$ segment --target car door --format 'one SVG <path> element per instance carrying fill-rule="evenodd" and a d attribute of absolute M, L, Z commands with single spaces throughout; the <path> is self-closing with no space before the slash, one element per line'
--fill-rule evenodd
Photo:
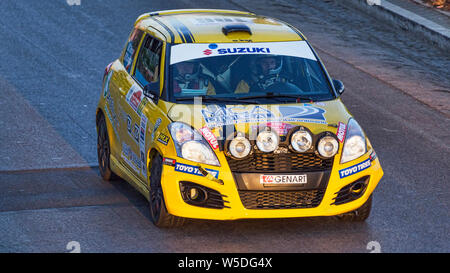
<path fill-rule="evenodd" d="M 113 129 L 113 133 L 111 140 L 114 145 L 111 145 L 111 155 L 117 160 L 123 163 L 122 160 L 123 144 L 126 140 L 127 135 L 123 133 L 123 127 L 126 126 L 126 116 L 123 105 L 123 100 L 131 85 L 133 80 L 130 74 L 129 74 L 132 70 L 144 32 L 138 29 L 133 29 L 127 41 L 123 51 L 121 57 L 112 64 L 106 78 L 103 96 L 105 97 L 107 104 L 105 111 L 107 116 L 110 118 Z"/>
<path fill-rule="evenodd" d="M 159 76 L 160 74 L 160 63 L 163 46 L 163 42 L 149 34 L 145 34 L 137 55 L 132 71 L 131 86 L 122 101 L 124 113 L 126 116 L 126 127 L 122 132 L 126 131 L 126 136 L 122 145 L 122 157 L 125 163 L 134 174 L 143 182 L 147 182 L 147 165 L 148 143 L 154 140 L 154 134 L 148 134 L 149 127 L 153 130 L 161 124 L 161 117 L 157 107 L 152 100 L 144 96 L 143 91 L 144 87 L 152 83 L 156 83 L 160 82 Z"/>

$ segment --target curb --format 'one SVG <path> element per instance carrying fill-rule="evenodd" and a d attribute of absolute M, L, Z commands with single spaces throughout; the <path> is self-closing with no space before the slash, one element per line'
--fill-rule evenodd
<path fill-rule="evenodd" d="M 31 172 L 54 171 L 63 171 L 79 169 L 95 169 L 99 168 L 99 167 L 98 163 L 87 163 L 85 164 L 69 164 L 58 166 L 45 166 L 38 168 L 29 168 L 7 169 L 0 169 L 0 175 L 3 174 L 26 173 Z"/>
<path fill-rule="evenodd" d="M 341 0 L 341 5 L 350 6 L 368 14 L 402 28 L 415 35 L 418 35 L 433 43 L 440 48 L 444 50 L 450 50 L 450 29 L 435 23 L 419 15 L 404 9 L 385 0 Z"/>

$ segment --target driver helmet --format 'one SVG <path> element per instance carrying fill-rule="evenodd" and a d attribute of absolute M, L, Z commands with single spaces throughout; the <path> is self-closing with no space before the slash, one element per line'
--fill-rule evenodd
<path fill-rule="evenodd" d="M 253 72 L 259 77 L 257 78 L 262 78 L 270 76 L 276 76 L 281 72 L 283 65 L 283 61 L 281 56 L 271 55 L 264 55 L 260 57 L 258 57 L 255 61 L 255 65 L 252 67 L 256 68 Z"/>
<path fill-rule="evenodd" d="M 174 69 L 175 79 L 180 82 L 185 82 L 185 83 L 194 81 L 198 80 L 200 72 L 200 64 L 194 60 L 189 60 L 176 64 Z"/>

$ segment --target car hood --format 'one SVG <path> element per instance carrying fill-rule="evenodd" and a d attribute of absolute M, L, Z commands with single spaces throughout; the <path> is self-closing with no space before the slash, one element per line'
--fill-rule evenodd
<path fill-rule="evenodd" d="M 187 123 L 197 129 L 201 129 L 205 126 L 217 134 L 219 130 L 225 126 L 229 128 L 233 127 L 238 131 L 248 133 L 251 129 L 262 125 L 266 125 L 277 131 L 279 135 L 283 135 L 291 128 L 299 125 L 308 128 L 312 133 L 317 134 L 326 131 L 330 131 L 336 134 L 339 123 L 346 124 L 351 116 L 348 111 L 339 98 L 329 101 L 306 103 L 278 104 L 262 105 L 220 105 L 210 104 L 204 105 L 182 104 L 174 104 L 169 110 L 168 115 L 171 120 Z"/>

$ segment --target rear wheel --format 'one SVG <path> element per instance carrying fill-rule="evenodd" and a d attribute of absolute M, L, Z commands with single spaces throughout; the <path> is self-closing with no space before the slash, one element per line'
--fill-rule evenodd
<path fill-rule="evenodd" d="M 97 151 L 99 167 L 100 173 L 103 179 L 107 181 L 113 180 L 118 177 L 114 173 L 110 168 L 110 152 L 111 152 L 108 134 L 105 119 L 102 114 L 98 121 L 97 131 L 98 135 L 97 140 Z"/>
<path fill-rule="evenodd" d="M 372 195 L 370 195 L 369 199 L 359 208 L 353 211 L 348 212 L 337 216 L 337 218 L 344 221 L 361 222 L 365 221 L 370 215 L 372 204 Z"/>
<path fill-rule="evenodd" d="M 162 158 L 158 153 L 152 161 L 150 172 L 150 185 L 149 202 L 151 219 L 154 225 L 161 228 L 165 228 L 183 226 L 185 219 L 183 218 L 172 215 L 168 212 L 165 204 L 162 186 L 161 185 L 162 163 Z"/>

